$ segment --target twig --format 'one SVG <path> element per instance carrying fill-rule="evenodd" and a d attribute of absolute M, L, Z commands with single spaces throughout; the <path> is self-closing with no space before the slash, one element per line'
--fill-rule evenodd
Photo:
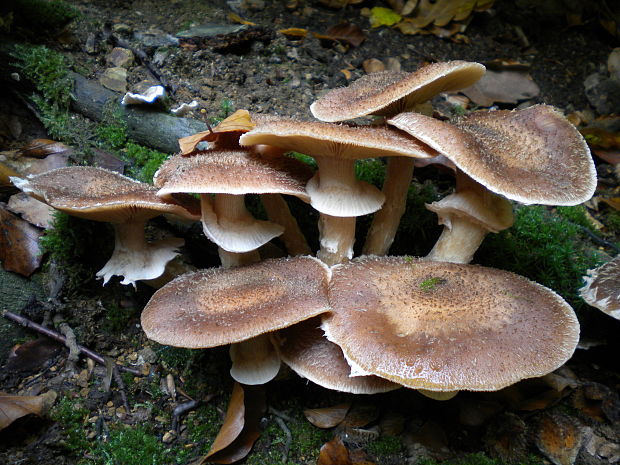
<path fill-rule="evenodd" d="M 190 410 L 195 409 L 201 402 L 197 400 L 192 400 L 187 402 L 180 404 L 176 407 L 174 409 L 172 413 L 172 422 L 171 429 L 178 433 L 180 428 L 180 417 L 184 414 Z"/>
<path fill-rule="evenodd" d="M 65 336 L 57 332 L 11 312 L 5 310 L 3 316 L 8 319 L 25 327 L 33 330 L 65 345 L 67 344 Z M 81 345 L 77 345 L 78 351 L 101 365 L 105 365 L 104 357 Z M 137 369 L 118 365 L 119 370 L 133 374 L 136 376 L 143 376 L 141 372 Z"/>
<path fill-rule="evenodd" d="M 268 411 L 269 413 L 286 421 L 290 422 L 294 422 L 295 420 L 283 412 L 279 411 L 269 405 Z"/>
<path fill-rule="evenodd" d="M 570 223 L 576 226 L 584 233 L 591 238 L 592 241 L 598 244 L 609 248 L 613 250 L 617 253 L 620 253 L 620 248 L 613 243 L 604 239 L 597 235 L 586 227 L 572 222 Z"/>
<path fill-rule="evenodd" d="M 113 371 L 113 378 L 117 385 L 126 414 L 129 414 L 130 410 L 125 390 L 125 384 L 119 372 L 119 366 L 114 364 Z"/>
<path fill-rule="evenodd" d="M 284 444 L 284 448 L 282 462 L 285 463 L 287 462 L 290 449 L 292 441 L 292 435 L 289 429 L 284 422 L 284 420 L 278 416 L 275 416 L 274 418 L 276 422 L 285 434 L 286 440 Z"/>

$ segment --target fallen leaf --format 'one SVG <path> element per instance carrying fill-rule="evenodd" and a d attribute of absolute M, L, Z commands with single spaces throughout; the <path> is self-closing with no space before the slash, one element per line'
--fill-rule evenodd
<path fill-rule="evenodd" d="M 8 186 L 12 185 L 12 184 L 9 178 L 13 176 L 18 176 L 19 178 L 19 174 L 14 170 L 10 167 L 2 163 L 0 163 L 0 186 Z"/>
<path fill-rule="evenodd" d="M 236 133 L 234 132 L 244 133 L 249 131 L 255 127 L 255 124 L 251 121 L 251 117 L 248 111 L 242 109 L 236 111 L 228 117 L 220 122 L 217 126 L 209 130 L 185 137 L 178 140 L 182 155 L 188 156 L 195 152 L 197 144 L 204 141 L 209 142 L 215 142 L 226 133 Z"/>
<path fill-rule="evenodd" d="M 348 69 L 344 68 L 346 69 L 341 69 L 340 72 L 343 73 L 343 74 L 347 80 L 350 80 L 352 76 L 351 72 Z"/>
<path fill-rule="evenodd" d="M 19 215 L 25 220 L 34 225 L 40 228 L 49 229 L 53 223 L 54 217 L 55 209 L 44 203 L 22 192 L 13 195 L 9 198 L 8 209 L 12 212 Z"/>
<path fill-rule="evenodd" d="M 486 74 L 474 85 L 461 91 L 465 95 L 478 105 L 485 107 L 489 107 L 495 103 L 514 103 L 537 96 L 540 92 L 538 85 L 534 82 L 528 74 L 521 71 L 508 70 L 504 71 L 497 71 L 487 70 Z"/>
<path fill-rule="evenodd" d="M 598 157 L 610 164 L 616 165 L 616 164 L 620 163 L 620 150 L 609 150 L 593 149 L 592 152 Z"/>
<path fill-rule="evenodd" d="M 240 16 L 232 12 L 228 13 L 228 19 L 233 22 L 245 25 L 254 26 L 258 25 L 257 24 L 253 22 L 242 19 Z"/>
<path fill-rule="evenodd" d="M 200 463 L 212 462 L 226 464 L 232 463 L 242 459 L 247 455 L 260 435 L 259 421 L 266 410 L 265 392 L 262 386 L 243 386 L 239 383 L 235 383 L 223 426 L 214 441 L 210 450 Z"/>
<path fill-rule="evenodd" d="M 432 24 L 436 26 L 445 26 L 452 21 L 462 21 L 469 17 L 473 11 L 482 11 L 491 7 L 494 0 L 420 0 L 412 11 L 412 22 L 416 27 L 423 28 Z"/>
<path fill-rule="evenodd" d="M 536 433 L 536 445 L 544 455 L 556 465 L 573 465 L 575 461 L 582 444 L 584 437 L 581 426 L 576 421 L 565 415 L 555 415 L 545 414 L 540 421 Z"/>
<path fill-rule="evenodd" d="M 620 210 L 620 197 L 614 197 L 616 198 L 602 199 L 601 198 L 602 201 L 616 210 Z"/>
<path fill-rule="evenodd" d="M 396 24 L 402 20 L 402 16 L 393 10 L 389 8 L 381 7 L 373 7 L 370 11 L 370 25 L 374 28 L 382 26 L 392 26 Z"/>
<path fill-rule="evenodd" d="M 27 277 L 31 275 L 41 264 L 42 258 L 39 246 L 39 238 L 42 234 L 39 230 L 27 222 L 7 211 L 5 206 L 0 205 L 0 260 L 5 270 L 12 271 Z"/>
<path fill-rule="evenodd" d="M 34 139 L 26 145 L 22 147 L 19 151 L 21 155 L 34 158 L 43 158 L 53 154 L 60 154 L 71 153 L 74 151 L 70 147 L 60 142 L 46 139 Z"/>
<path fill-rule="evenodd" d="M 364 0 L 319 0 L 319 4 L 320 3 L 328 7 L 338 9 L 343 8 L 348 5 L 361 3 Z"/>
<path fill-rule="evenodd" d="M 350 403 L 342 403 L 332 407 L 312 409 L 308 409 L 304 410 L 304 414 L 310 423 L 320 428 L 331 428 L 336 426 L 343 421 L 351 405 Z"/>
<path fill-rule="evenodd" d="M 363 31 L 357 26 L 353 24 L 345 22 L 337 25 L 332 26 L 326 30 L 324 35 L 330 39 L 348 43 L 356 47 L 360 45 L 364 41 L 366 37 Z"/>
<path fill-rule="evenodd" d="M 384 64 L 381 60 L 375 58 L 371 58 L 363 61 L 362 66 L 365 72 L 368 74 L 376 72 L 384 71 L 386 68 Z"/>
<path fill-rule="evenodd" d="M 57 355 L 61 351 L 63 346 L 57 342 L 47 337 L 42 337 L 37 339 L 28 341 L 22 344 L 13 347 L 7 358 L 5 369 L 12 372 L 33 372 L 43 367 L 49 360 Z"/>
<path fill-rule="evenodd" d="M 591 148 L 598 149 L 620 149 L 620 133 L 613 133 L 604 129 L 596 127 L 588 127 L 580 130 L 580 132 L 586 140 Z"/>
<path fill-rule="evenodd" d="M 343 427 L 354 428 L 363 427 L 378 419 L 379 415 L 379 411 L 376 405 L 366 404 L 358 404 L 349 410 L 343 422 Z"/>
<path fill-rule="evenodd" d="M 286 36 L 296 38 L 302 38 L 306 37 L 308 33 L 308 29 L 298 28 L 286 28 L 288 29 L 284 29 L 277 31 L 280 33 Z"/>
<path fill-rule="evenodd" d="M 0 430 L 5 428 L 17 419 L 30 414 L 41 415 L 46 412 L 56 399 L 57 395 L 55 391 L 50 391 L 44 394 L 36 396 L 16 396 L 10 395 L 0 392 Z"/>
<path fill-rule="evenodd" d="M 348 450 L 343 443 L 341 439 L 337 437 L 326 443 L 321 447 L 318 460 L 316 465 L 352 465 Z"/>

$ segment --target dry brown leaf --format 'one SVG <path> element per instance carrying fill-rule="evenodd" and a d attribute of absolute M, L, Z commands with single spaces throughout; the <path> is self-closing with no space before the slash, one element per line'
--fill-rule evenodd
<path fill-rule="evenodd" d="M 12 372 L 31 372 L 40 369 L 61 351 L 63 346 L 57 342 L 47 337 L 40 337 L 40 338 L 23 343 L 12 348 L 7 358 L 5 369 Z"/>
<path fill-rule="evenodd" d="M 317 465 L 352 465 L 348 450 L 340 438 L 337 437 L 326 443 L 321 447 Z"/>
<path fill-rule="evenodd" d="M 608 163 L 614 165 L 620 163 L 620 150 L 609 150 L 593 149 L 592 151 L 595 155 L 603 160 Z"/>
<path fill-rule="evenodd" d="M 543 410 L 556 402 L 564 396 L 561 392 L 554 389 L 551 389 L 540 394 L 534 397 L 529 398 L 521 402 L 517 407 L 519 410 L 526 411 L 530 411 Z"/>
<path fill-rule="evenodd" d="M 182 138 L 178 140 L 182 155 L 190 155 L 195 152 L 196 147 L 199 143 L 204 141 L 209 142 L 215 142 L 222 134 L 236 132 L 242 133 L 247 132 L 254 128 L 255 124 L 251 120 L 251 116 L 247 110 L 240 109 L 236 111 L 228 117 L 223 120 L 215 127 L 210 130 L 205 131 L 189 136 Z"/>
<path fill-rule="evenodd" d="M 485 107 L 491 106 L 494 103 L 514 103 L 537 96 L 540 92 L 538 85 L 534 82 L 528 74 L 520 71 L 509 70 L 503 71 L 497 71 L 487 70 L 486 74 L 474 85 L 461 91 L 465 95 L 478 105 Z"/>
<path fill-rule="evenodd" d="M 588 127 L 580 130 L 580 132 L 586 140 L 591 148 L 600 149 L 620 149 L 620 133 L 613 133 L 604 129 L 596 127 Z"/>
<path fill-rule="evenodd" d="M 308 409 L 304 410 L 304 414 L 310 423 L 320 428 L 331 428 L 336 426 L 343 421 L 351 405 L 350 403 L 342 403 L 332 407 L 312 409 Z"/>
<path fill-rule="evenodd" d="M 257 24 L 253 22 L 242 19 L 240 16 L 232 12 L 228 13 L 228 19 L 233 22 L 245 25 L 254 26 L 258 25 Z"/>
<path fill-rule="evenodd" d="M 298 28 L 286 28 L 288 29 L 284 29 L 278 30 L 278 32 L 288 37 L 297 38 L 302 38 L 306 37 L 308 33 L 308 29 Z"/>
<path fill-rule="evenodd" d="M 0 206 L 0 260 L 5 270 L 13 271 L 24 276 L 29 276 L 40 266 L 42 259 L 41 252 L 39 246 L 39 238 L 42 233 L 36 228 L 27 222 L 14 215 L 6 210 L 5 206 Z"/>
<path fill-rule="evenodd" d="M 12 184 L 9 178 L 12 176 L 19 176 L 19 174 L 14 170 L 10 167 L 2 163 L 0 163 L 0 186 L 8 186 L 12 185 Z"/>
<path fill-rule="evenodd" d="M 50 391 L 44 394 L 36 396 L 16 396 L 10 395 L 0 392 L 0 430 L 6 428 L 14 421 L 22 417 L 30 414 L 41 415 L 46 412 L 56 399 L 57 395 L 54 391 Z"/>
<path fill-rule="evenodd" d="M 343 8 L 348 5 L 361 3 L 364 0 L 319 0 L 319 3 L 331 8 Z"/>
<path fill-rule="evenodd" d="M 360 45 L 364 41 L 366 37 L 363 31 L 357 26 L 350 23 L 342 23 L 337 25 L 332 26 L 326 30 L 324 36 L 330 39 L 348 43 L 356 47 Z"/>
<path fill-rule="evenodd" d="M 616 210 L 620 210 L 620 197 L 614 197 L 616 198 L 602 199 L 601 198 L 602 201 L 610 206 Z"/>
<path fill-rule="evenodd" d="M 223 426 L 215 439 L 209 452 L 200 463 L 205 463 L 209 462 L 227 464 L 240 460 L 247 455 L 260 435 L 259 421 L 266 409 L 266 403 L 264 390 L 262 386 L 245 386 L 235 383 Z"/>
<path fill-rule="evenodd" d="M 361 428 L 378 419 L 379 415 L 379 411 L 376 405 L 366 404 L 358 404 L 349 410 L 343 422 L 343 426 L 350 428 Z"/>
<path fill-rule="evenodd" d="M 40 228 L 47 229 L 51 227 L 54 218 L 54 214 L 56 210 L 45 203 L 38 200 L 22 192 L 13 195 L 9 198 L 8 209 L 12 212 L 19 215 L 25 220 L 34 225 Z"/>
<path fill-rule="evenodd" d="M 493 5 L 493 0 L 420 0 L 412 12 L 412 22 L 416 27 L 423 28 L 431 24 L 438 26 L 444 26 L 453 21 L 461 21 L 469 17 L 473 11 L 481 11 L 489 8 Z"/>
<path fill-rule="evenodd" d="M 38 158 L 43 158 L 53 154 L 60 154 L 73 151 L 71 148 L 60 142 L 46 139 L 34 139 L 26 145 L 21 148 L 18 152 L 23 156 Z"/>
<path fill-rule="evenodd" d="M 581 427 L 570 417 L 563 415 L 544 415 L 541 419 L 536 434 L 536 444 L 543 454 L 547 456 L 554 464 L 565 465 L 573 465 L 583 441 L 584 435 Z"/>

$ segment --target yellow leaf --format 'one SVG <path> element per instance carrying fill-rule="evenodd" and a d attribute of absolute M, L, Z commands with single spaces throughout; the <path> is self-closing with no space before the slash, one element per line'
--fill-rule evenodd
<path fill-rule="evenodd" d="M 379 7 L 373 7 L 370 11 L 370 21 L 371 27 L 375 28 L 382 26 L 391 26 L 396 24 L 402 20 L 402 16 L 397 13 L 393 10 L 389 8 Z"/>
<path fill-rule="evenodd" d="M 301 28 L 286 28 L 288 29 L 284 29 L 277 31 L 280 33 L 287 36 L 294 37 L 306 37 L 307 33 L 309 32 L 305 29 Z"/>
<path fill-rule="evenodd" d="M 233 22 L 245 25 L 254 26 L 258 25 L 257 24 L 243 19 L 238 15 L 234 13 L 230 12 L 228 15 L 228 19 Z"/>

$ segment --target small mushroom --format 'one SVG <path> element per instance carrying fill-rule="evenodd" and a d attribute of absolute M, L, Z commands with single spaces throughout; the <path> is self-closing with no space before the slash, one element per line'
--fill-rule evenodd
<path fill-rule="evenodd" d="M 510 272 L 477 266 L 399 257 L 363 257 L 346 264 L 333 267 L 329 293 L 332 311 L 324 317 L 322 327 L 328 339 L 340 346 L 355 374 L 379 376 L 411 388 L 442 392 L 463 390 L 488 391 L 501 389 L 522 379 L 543 376 L 565 363 L 575 350 L 579 337 L 578 321 L 571 307 L 553 291 Z"/>
<path fill-rule="evenodd" d="M 242 267 L 210 269 L 184 275 L 171 282 L 156 292 L 146 306 L 142 314 L 142 325 L 147 337 L 161 344 L 190 348 L 205 348 L 248 341 L 286 327 L 328 311 L 327 289 L 329 277 L 329 269 L 318 260 L 311 257 L 297 257 L 288 259 L 268 260 Z M 279 359 L 270 356 L 271 345 L 266 345 L 265 337 L 232 350 L 234 366 L 232 373 L 237 381 L 248 384 L 267 381 L 277 374 Z"/>
<path fill-rule="evenodd" d="M 313 207 L 321 213 L 319 226 L 321 237 L 321 249 L 317 255 L 328 265 L 351 259 L 355 228 L 355 217 L 374 212 L 381 207 L 385 196 L 371 184 L 356 180 L 353 162 L 357 159 L 385 156 L 430 157 L 437 155 L 434 151 L 402 132 L 383 127 L 336 125 L 317 122 L 305 122 L 282 118 L 271 118 L 259 121 L 253 130 L 241 136 L 240 143 L 245 146 L 264 144 L 313 156 L 320 168 L 305 186 Z"/>
<path fill-rule="evenodd" d="M 87 219 L 112 223 L 115 230 L 115 247 L 112 257 L 97 274 L 106 284 L 113 275 L 123 276 L 122 284 L 134 284 L 139 280 L 151 280 L 162 275 L 168 262 L 178 255 L 177 249 L 183 245 L 184 240 L 176 238 L 170 238 L 151 243 L 145 241 L 144 227 L 147 220 L 164 213 L 171 213 L 188 219 L 199 220 L 198 205 L 190 198 L 179 204 L 179 196 L 163 200 L 156 195 L 157 189 L 147 184 L 139 182 L 114 172 L 100 168 L 75 166 L 57 169 L 26 178 L 12 178 L 13 183 L 24 192 L 67 214 Z"/>
<path fill-rule="evenodd" d="M 341 349 L 336 345 L 325 338 L 321 329 L 321 317 L 315 317 L 274 333 L 274 338 L 277 342 L 277 348 L 283 361 L 301 376 L 325 388 L 357 394 L 372 394 L 394 390 L 400 388 L 400 385 L 376 376 L 350 376 L 351 368 L 344 357 Z"/>
<path fill-rule="evenodd" d="M 620 320 L 620 255 L 612 260 L 593 270 L 588 270 L 587 274 L 584 278 L 585 284 L 580 290 L 581 297 L 590 305 L 597 308 L 612 317 Z"/>

